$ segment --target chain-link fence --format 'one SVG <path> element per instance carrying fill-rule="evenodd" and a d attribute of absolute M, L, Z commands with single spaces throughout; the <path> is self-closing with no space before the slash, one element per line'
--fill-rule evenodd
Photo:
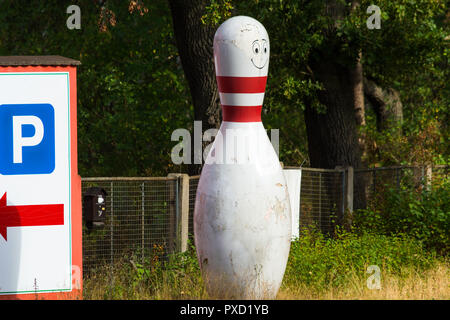
<path fill-rule="evenodd" d="M 115 261 L 128 254 L 143 260 L 150 251 L 157 247 L 162 247 L 168 252 L 173 251 L 176 241 L 177 198 L 178 180 L 174 178 L 83 178 L 82 183 L 82 191 L 84 195 L 89 187 L 101 187 L 107 192 L 106 203 L 106 213 L 104 226 L 88 229 L 84 223 L 83 228 L 83 266 L 86 273 L 95 267 L 106 264 L 113 265 Z"/>
<path fill-rule="evenodd" d="M 324 169 L 302 168 L 302 172 L 300 198 L 300 229 L 311 226 L 315 226 L 325 233 L 331 231 L 336 223 L 341 219 L 345 210 L 346 173 L 345 169 L 328 170 Z"/>
<path fill-rule="evenodd" d="M 426 166 L 400 166 L 396 167 L 385 167 L 366 169 L 359 169 L 355 170 L 354 180 L 360 182 L 361 188 L 354 188 L 354 199 L 365 199 L 364 208 L 368 205 L 375 205 L 378 200 L 385 195 L 387 191 L 392 189 L 397 190 L 420 190 L 424 188 L 431 188 L 432 184 L 436 184 L 443 180 L 448 174 L 448 166 L 438 166 L 434 167 Z"/>
<path fill-rule="evenodd" d="M 299 224 L 300 228 L 314 225 L 324 232 L 332 230 L 334 225 L 341 219 L 346 208 L 345 203 L 346 182 L 347 177 L 345 169 L 324 169 L 302 168 L 302 172 L 300 205 Z M 200 176 L 193 176 L 189 178 L 189 234 L 192 242 L 194 232 L 193 223 L 195 200 L 198 183 Z M 291 169 L 296 169 L 292 166 Z"/>
<path fill-rule="evenodd" d="M 193 221 L 195 200 L 199 176 L 177 175 L 159 178 L 82 178 L 82 190 L 84 195 L 90 187 L 100 187 L 106 191 L 106 218 L 103 226 L 89 229 L 83 224 L 83 264 L 85 272 L 90 272 L 94 267 L 107 264 L 113 265 L 115 261 L 128 255 L 133 255 L 135 261 L 150 256 L 155 248 L 167 253 L 177 250 L 185 250 L 189 238 L 193 242 Z M 313 225 L 326 233 L 331 232 L 336 224 L 341 224 L 347 210 L 353 211 L 353 199 L 364 199 L 369 205 L 376 196 L 384 194 L 388 188 L 415 188 L 432 187 L 431 181 L 438 183 L 448 176 L 448 167 L 443 166 L 434 168 L 422 167 L 402 167 L 363 169 L 354 170 L 350 168 L 336 169 L 290 168 L 288 169 L 302 169 L 301 179 L 299 223 L 300 229 Z"/>
<path fill-rule="evenodd" d="M 194 232 L 194 218 L 193 220 L 194 214 L 195 205 L 196 193 L 200 176 L 191 176 L 189 180 L 189 237 L 192 242 L 193 242 L 194 236 L 193 238 Z"/>

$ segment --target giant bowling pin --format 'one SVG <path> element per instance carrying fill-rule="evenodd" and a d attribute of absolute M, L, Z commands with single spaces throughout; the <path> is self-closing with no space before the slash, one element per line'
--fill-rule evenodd
<path fill-rule="evenodd" d="M 194 216 L 194 228 L 197 256 L 208 293 L 214 298 L 259 299 L 275 299 L 284 274 L 290 248 L 291 228 L 291 216 L 289 198 L 285 179 L 277 156 L 269 140 L 261 120 L 261 112 L 268 71 L 270 46 L 268 35 L 263 25 L 253 18 L 242 16 L 236 16 L 223 23 L 216 32 L 214 40 L 214 55 L 216 74 L 222 108 L 223 121 L 203 167 L 197 191 Z"/>

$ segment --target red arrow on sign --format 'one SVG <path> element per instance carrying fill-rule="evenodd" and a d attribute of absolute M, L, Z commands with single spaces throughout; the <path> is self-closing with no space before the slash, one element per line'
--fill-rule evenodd
<path fill-rule="evenodd" d="M 6 192 L 0 200 L 0 235 L 7 241 L 7 227 L 39 226 L 64 225 L 64 204 L 48 205 L 38 205 L 16 206 L 7 206 L 7 194 Z"/>

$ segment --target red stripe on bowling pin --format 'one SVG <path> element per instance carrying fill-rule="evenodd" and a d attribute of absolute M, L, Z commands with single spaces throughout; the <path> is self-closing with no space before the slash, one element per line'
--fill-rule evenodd
<path fill-rule="evenodd" d="M 267 76 L 261 77 L 240 77 L 218 76 L 217 77 L 218 88 L 221 95 L 222 111 L 222 115 L 223 121 L 236 122 L 261 122 L 262 102 L 265 90 L 267 80 Z"/>
<path fill-rule="evenodd" d="M 222 105 L 222 115 L 223 121 L 236 122 L 261 122 L 261 116 L 262 106 L 232 106 Z"/>
<path fill-rule="evenodd" d="M 261 77 L 242 77 L 220 76 L 216 76 L 219 92 L 226 93 L 263 93 L 265 90 L 267 80 L 267 76 Z"/>

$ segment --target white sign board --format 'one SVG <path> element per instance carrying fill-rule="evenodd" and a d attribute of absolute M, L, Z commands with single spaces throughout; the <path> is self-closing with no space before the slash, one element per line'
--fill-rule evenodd
<path fill-rule="evenodd" d="M 70 291 L 72 285 L 71 196 L 70 129 L 69 72 L 45 72 L 11 73 L 0 73 L 0 294 L 10 294 Z"/>
<path fill-rule="evenodd" d="M 301 169 L 283 169 L 288 189 L 290 200 L 291 209 L 292 215 L 292 239 L 294 240 L 299 237 L 300 219 L 300 202 L 301 180 Z"/>

